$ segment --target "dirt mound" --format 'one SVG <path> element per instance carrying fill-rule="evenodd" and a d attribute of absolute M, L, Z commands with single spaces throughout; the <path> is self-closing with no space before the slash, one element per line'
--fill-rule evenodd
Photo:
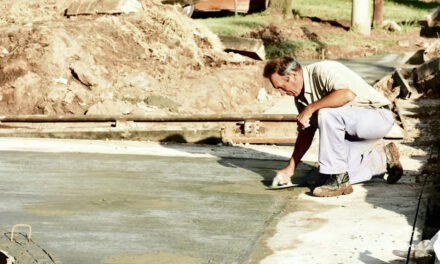
<path fill-rule="evenodd" d="M 91 110 L 89 114 L 109 113 L 109 105 L 114 102 L 113 114 L 164 112 L 182 112 L 187 113 L 203 111 L 209 113 L 259 110 L 251 106 L 257 102 L 256 97 L 259 89 L 266 84 L 261 76 L 261 66 L 257 66 L 251 61 L 240 56 L 223 53 L 221 44 L 216 35 L 192 20 L 182 15 L 176 7 L 163 5 L 155 1 L 142 1 L 142 11 L 136 14 L 100 15 L 65 17 L 64 12 L 72 1 L 58 1 L 20 0 L 16 1 L 2 1 L 0 5 L 6 10 L 0 17 L 0 111 L 4 114 L 84 114 Z M 231 70 L 241 68 L 245 73 L 239 76 Z M 250 103 L 248 108 L 244 102 Z M 162 98 L 159 104 L 157 98 Z"/>
<path fill-rule="evenodd" d="M 267 26 L 263 27 L 259 27 L 243 36 L 258 39 L 262 39 L 265 45 L 270 44 L 285 42 L 294 39 L 307 39 L 307 37 L 304 33 L 303 30 L 299 27 L 288 25 L 278 24 L 272 23 Z"/>

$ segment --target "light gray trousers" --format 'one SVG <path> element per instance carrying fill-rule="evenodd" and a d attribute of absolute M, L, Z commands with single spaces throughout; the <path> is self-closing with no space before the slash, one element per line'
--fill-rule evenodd
<path fill-rule="evenodd" d="M 319 157 L 320 173 L 329 174 L 336 174 L 348 172 L 351 184 L 370 180 L 373 176 L 382 174 L 386 172 L 386 158 L 382 148 L 371 149 L 373 145 L 390 131 L 394 123 L 394 119 L 391 111 L 383 108 L 377 109 L 352 106 L 343 106 L 335 108 L 324 108 L 319 110 L 318 115 L 318 123 L 320 139 Z"/>

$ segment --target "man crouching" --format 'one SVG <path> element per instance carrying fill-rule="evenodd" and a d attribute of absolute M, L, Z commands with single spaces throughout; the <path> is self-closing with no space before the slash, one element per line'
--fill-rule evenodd
<path fill-rule="evenodd" d="M 374 143 L 386 135 L 391 130 L 394 120 L 390 107 L 391 102 L 372 87 L 358 75 L 342 64 L 335 61 L 322 61 L 303 67 L 292 57 L 284 57 L 268 61 L 264 69 L 264 75 L 281 94 L 295 97 L 295 103 L 299 113 L 297 120 L 299 129 L 296 144 L 291 158 L 287 166 L 278 172 L 272 183 L 273 187 L 291 184 L 291 179 L 297 165 L 311 145 L 316 129 L 319 129 L 319 166 L 320 178 L 327 179 L 324 185 L 314 189 L 313 195 L 323 197 L 350 194 L 353 190 L 351 184 L 370 180 L 374 176 L 384 175 L 387 171 L 387 183 L 394 183 L 398 181 L 403 173 L 396 144 L 391 143 L 382 148 L 371 149 Z"/>

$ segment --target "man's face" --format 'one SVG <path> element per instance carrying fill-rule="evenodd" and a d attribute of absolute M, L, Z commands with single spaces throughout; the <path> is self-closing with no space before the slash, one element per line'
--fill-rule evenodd
<path fill-rule="evenodd" d="M 298 96 L 301 92 L 303 87 L 303 79 L 301 75 L 301 72 L 293 71 L 286 77 L 281 76 L 277 73 L 272 74 L 270 78 L 269 78 L 272 84 L 275 89 L 279 90 L 282 95 Z"/>

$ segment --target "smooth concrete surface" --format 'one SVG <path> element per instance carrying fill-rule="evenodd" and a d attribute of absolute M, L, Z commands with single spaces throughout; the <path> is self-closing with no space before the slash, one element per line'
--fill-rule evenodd
<path fill-rule="evenodd" d="M 402 158 L 405 175 L 398 184 L 388 185 L 380 178 L 367 183 L 355 185 L 353 194 L 335 198 L 317 198 L 310 195 L 311 188 L 301 187 L 279 191 L 265 190 L 276 170 L 282 168 L 293 146 L 214 146 L 166 145 L 138 142 L 112 141 L 13 139 L 0 139 L 0 172 L 2 190 L 0 198 L 0 227 L 7 228 L 16 223 L 30 223 L 34 228 L 34 239 L 66 263 L 258 263 L 266 264 L 299 263 L 405 263 L 421 188 L 420 174 L 427 152 L 419 148 L 398 144 L 404 154 Z M 316 173 L 317 148 L 315 142 L 292 181 L 306 186 L 310 185 L 310 177 Z M 421 228 L 415 228 L 415 244 L 420 238 Z M 101 154 L 111 150 L 113 155 Z M 174 154 L 174 157 L 156 156 Z"/>
<path fill-rule="evenodd" d="M 1 181 L 0 204 L 0 227 L 8 229 L 15 223 L 30 223 L 33 228 L 33 239 L 43 247 L 66 263 L 223 263 L 241 263 L 247 260 L 256 242 L 274 217 L 282 211 L 289 196 L 297 195 L 300 188 L 277 192 L 264 190 L 278 168 L 286 162 L 262 160 L 216 158 L 161 157 L 146 155 L 110 155 L 94 153 L 58 153 L 2 151 L 0 155 L 0 177 Z M 315 167 L 303 164 L 300 169 L 303 178 Z"/>

